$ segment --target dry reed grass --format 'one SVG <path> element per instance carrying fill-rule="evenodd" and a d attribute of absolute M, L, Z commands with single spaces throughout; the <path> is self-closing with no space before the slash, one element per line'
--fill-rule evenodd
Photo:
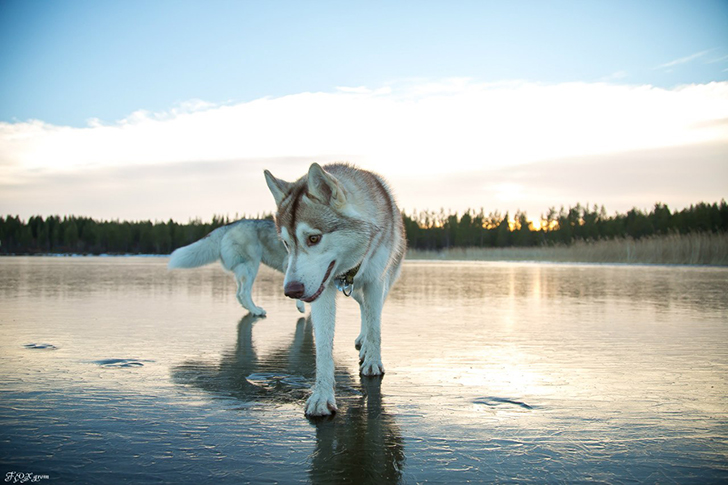
<path fill-rule="evenodd" d="M 407 259 L 428 260 L 529 261 L 646 264 L 675 264 L 728 266 L 728 233 L 695 233 L 693 234 L 673 234 L 665 236 L 655 236 L 636 240 L 629 238 L 593 241 L 589 242 L 579 241 L 569 246 L 565 245 L 533 247 L 485 248 L 452 248 L 441 251 L 408 250 Z"/>

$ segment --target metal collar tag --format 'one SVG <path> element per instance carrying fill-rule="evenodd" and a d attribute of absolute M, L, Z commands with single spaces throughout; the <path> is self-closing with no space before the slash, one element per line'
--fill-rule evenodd
<path fill-rule="evenodd" d="M 334 281 L 337 289 L 342 292 L 345 296 L 349 297 L 353 291 L 353 280 L 357 273 L 361 265 L 361 263 L 347 272 L 336 277 L 335 277 Z"/>

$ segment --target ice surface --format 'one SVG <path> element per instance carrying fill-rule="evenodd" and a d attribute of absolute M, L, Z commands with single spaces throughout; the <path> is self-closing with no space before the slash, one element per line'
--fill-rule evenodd
<path fill-rule="evenodd" d="M 282 276 L 262 267 L 254 288 L 253 300 L 268 311 L 266 319 L 246 315 L 236 302 L 234 281 L 217 266 L 168 273 L 164 258 L 0 258 L 0 472 L 29 472 L 55 483 L 415 483 L 512 482 L 695 483 L 728 482 L 728 270 L 717 268 L 539 264 L 407 262 L 383 310 L 383 359 L 388 373 L 382 378 L 360 378 L 354 341 L 360 330 L 356 302 L 339 296 L 335 355 L 339 412 L 333 419 L 307 420 L 302 410 L 315 377 L 312 326 L 281 293 Z"/>

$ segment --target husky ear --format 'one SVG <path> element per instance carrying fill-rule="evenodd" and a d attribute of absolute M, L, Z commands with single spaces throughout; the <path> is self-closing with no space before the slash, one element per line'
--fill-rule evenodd
<path fill-rule="evenodd" d="M 268 170 L 264 170 L 265 179 L 268 186 L 275 200 L 276 205 L 280 205 L 281 202 L 288 193 L 291 187 L 291 183 L 275 178 Z"/>
<path fill-rule="evenodd" d="M 317 163 L 313 163 L 310 167 L 308 173 L 308 194 L 313 198 L 325 203 L 329 203 L 333 206 L 339 208 L 343 206 L 346 202 L 346 196 L 342 186 L 334 176 L 328 173 Z"/>

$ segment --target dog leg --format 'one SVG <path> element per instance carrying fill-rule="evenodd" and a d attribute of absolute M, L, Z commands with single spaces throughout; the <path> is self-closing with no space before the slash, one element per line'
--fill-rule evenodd
<path fill-rule="evenodd" d="M 252 290 L 252 286 L 256 276 L 258 268 L 245 263 L 241 263 L 234 268 L 234 272 L 237 284 L 237 298 L 240 304 L 254 315 L 257 316 L 263 316 L 267 313 L 264 309 L 254 304 L 251 294 Z"/>
<path fill-rule="evenodd" d="M 366 327 L 363 312 L 360 311 L 361 315 L 361 327 L 359 336 L 355 339 L 355 347 L 357 350 L 361 350 L 363 344 L 366 339 Z M 363 294 L 360 288 L 356 288 L 352 294 L 352 298 L 359 304 L 361 309 L 363 302 Z"/>
<path fill-rule="evenodd" d="M 384 369 L 381 358 L 381 315 L 384 299 L 384 289 L 381 283 L 376 283 L 370 284 L 363 288 L 363 297 L 360 306 L 362 321 L 362 327 L 363 340 L 361 341 L 360 360 L 360 373 L 365 376 L 376 376 L 384 374 Z"/>
<path fill-rule="evenodd" d="M 305 414 L 312 417 L 329 415 L 337 411 L 334 391 L 335 379 L 334 374 L 333 347 L 336 309 L 335 302 L 336 290 L 329 286 L 311 305 L 311 315 L 313 326 L 316 350 L 316 379 L 313 391 L 306 404 Z"/>

